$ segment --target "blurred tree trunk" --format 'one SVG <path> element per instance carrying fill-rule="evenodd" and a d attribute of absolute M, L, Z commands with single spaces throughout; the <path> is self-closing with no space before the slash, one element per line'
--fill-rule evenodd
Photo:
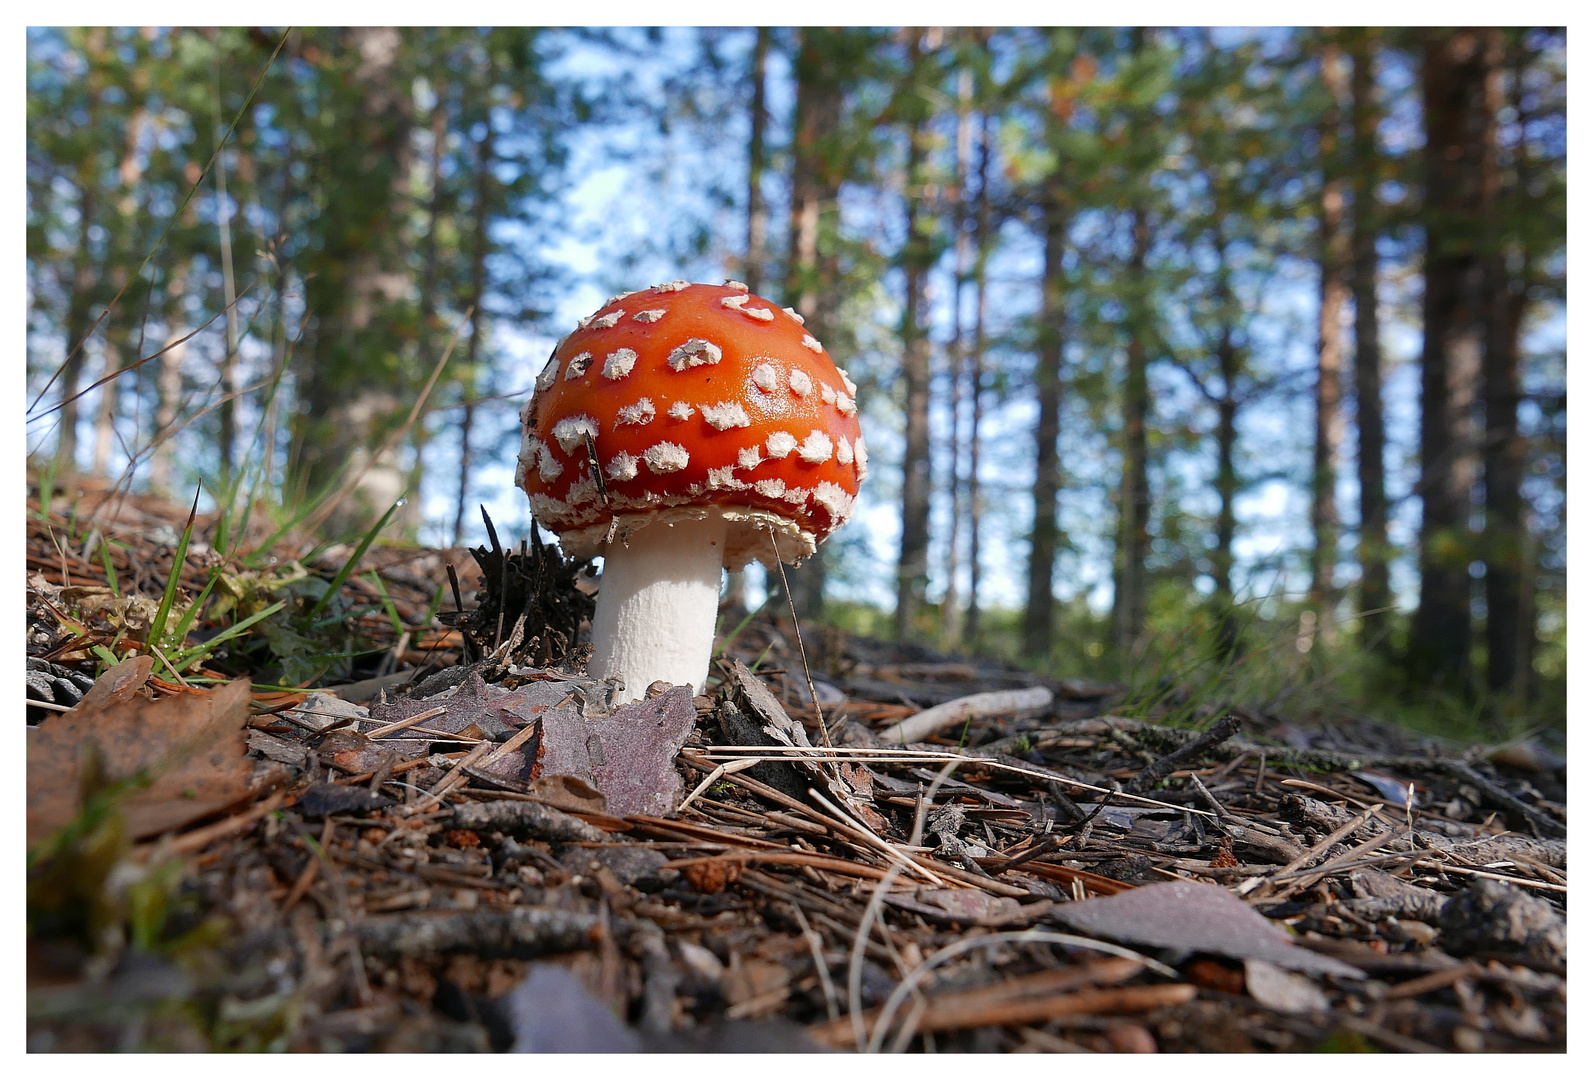
<path fill-rule="evenodd" d="M 1055 611 L 1053 579 L 1060 534 L 1057 517 L 1057 501 L 1062 482 L 1058 448 L 1063 381 L 1064 309 L 1065 286 L 1063 260 L 1067 244 L 1069 219 L 1059 173 L 1048 180 L 1048 189 L 1043 198 L 1044 241 L 1035 380 L 1039 411 L 1036 426 L 1036 471 L 1033 486 L 1034 518 L 1027 575 L 1028 593 L 1023 626 L 1024 653 L 1032 657 L 1048 657 L 1053 644 Z"/>
<path fill-rule="evenodd" d="M 166 349 L 157 360 L 155 420 L 152 439 L 158 443 L 153 450 L 150 465 L 150 488 L 157 494 L 174 497 L 175 440 L 170 437 L 177 421 L 182 388 L 181 370 L 188 343 L 172 344 L 188 332 L 183 323 L 182 306 L 187 283 L 187 265 L 179 264 L 172 272 L 165 288 L 162 303 L 162 320 L 167 329 L 167 338 L 163 345 Z"/>
<path fill-rule="evenodd" d="M 961 470 L 962 447 L 963 373 L 968 352 L 963 313 L 963 296 L 970 274 L 972 253 L 967 224 L 967 194 L 970 179 L 972 132 L 971 100 L 973 87 L 972 73 L 965 68 L 959 72 L 954 191 L 947 201 L 948 231 L 955 237 L 953 281 L 951 300 L 953 330 L 946 357 L 950 401 L 949 466 L 948 485 L 951 501 L 945 568 L 945 589 L 940 605 L 942 649 L 953 650 L 960 645 L 958 586 L 965 491 Z"/>
<path fill-rule="evenodd" d="M 1311 521 L 1313 540 L 1310 558 L 1310 602 L 1318 613 L 1317 626 L 1325 631 L 1334 601 L 1333 577 L 1337 561 L 1339 522 L 1336 499 L 1337 461 L 1343 437 L 1342 395 L 1343 357 L 1343 314 L 1348 291 L 1349 237 L 1345 229 L 1343 165 L 1339 147 L 1340 107 L 1346 91 L 1340 48 L 1331 38 L 1320 50 L 1320 71 L 1331 102 L 1320 120 L 1319 152 L 1322 181 L 1318 226 L 1320 282 L 1319 335 L 1311 493 Z"/>
<path fill-rule="evenodd" d="M 70 400 L 77 394 L 87 355 L 87 338 L 94 324 L 92 311 L 99 293 L 100 276 L 92 248 L 91 231 L 100 213 L 101 187 L 97 157 L 91 152 L 77 159 L 74 178 L 78 194 L 78 238 L 70 273 L 70 294 L 64 327 L 67 356 L 56 381 L 59 400 L 64 403 L 59 410 L 55 465 L 57 477 L 63 481 L 77 474 L 77 430 L 80 403 Z M 88 31 L 84 46 L 88 61 L 85 131 L 95 132 L 99 123 L 106 54 L 105 29 L 98 28 Z"/>
<path fill-rule="evenodd" d="M 482 304 L 486 287 L 486 259 L 490 241 L 489 234 L 494 140 L 490 123 L 476 148 L 476 185 L 473 224 L 474 242 L 470 282 L 471 334 L 466 346 L 462 387 L 466 397 L 460 422 L 460 474 L 452 541 L 457 546 L 462 542 L 469 489 L 469 477 L 473 467 L 471 439 L 474 420 L 475 375 L 484 323 Z"/>
<path fill-rule="evenodd" d="M 1152 332 L 1146 275 L 1150 235 L 1148 212 L 1142 205 L 1131 209 L 1132 248 L 1124 286 L 1128 295 L 1129 331 L 1123 399 L 1124 456 L 1119 498 L 1120 515 L 1116 550 L 1113 610 L 1114 643 L 1119 655 L 1127 657 L 1144 630 L 1148 597 L 1146 562 L 1149 550 L 1149 525 L 1150 499 L 1148 479 L 1147 425 L 1149 406 L 1147 339 Z"/>
<path fill-rule="evenodd" d="M 1219 501 L 1215 527 L 1215 541 L 1212 557 L 1213 574 L 1219 606 L 1232 606 L 1234 595 L 1234 561 L 1233 544 L 1236 533 L 1236 499 L 1238 491 L 1238 478 L 1235 457 L 1238 403 L 1232 385 L 1237 375 L 1237 351 L 1233 339 L 1232 326 L 1224 324 L 1216 353 L 1223 391 L 1216 403 L 1218 418 L 1216 430 L 1217 460 L 1214 485 Z"/>
<path fill-rule="evenodd" d="M 1240 486 L 1236 456 L 1237 438 L 1237 415 L 1241 404 L 1237 386 L 1241 373 L 1241 357 L 1235 337 L 1238 313 L 1230 267 L 1228 242 L 1221 223 L 1222 208 L 1219 203 L 1216 245 L 1218 264 L 1215 273 L 1215 299 L 1220 325 L 1215 353 L 1222 390 L 1214 402 L 1217 413 L 1217 458 L 1214 485 L 1219 501 L 1210 569 L 1215 583 L 1213 605 L 1216 615 L 1216 650 L 1225 661 L 1234 657 L 1240 646 L 1239 622 L 1234 608 L 1235 590 L 1235 557 L 1233 547 L 1237 530 L 1236 502 Z"/>
<path fill-rule="evenodd" d="M 123 141 L 121 158 L 117 169 L 118 185 L 115 199 L 116 223 L 113 240 L 125 257 L 118 260 L 113 285 L 119 289 L 126 283 L 129 266 L 136 266 L 143 253 L 133 253 L 129 247 L 140 239 L 139 211 L 147 208 L 148 193 L 141 202 L 137 193 L 144 169 L 139 154 L 139 142 L 148 119 L 148 111 L 141 102 L 134 102 L 132 107 Z M 130 290 L 117 310 L 111 314 L 105 340 L 105 372 L 119 371 L 130 360 L 137 361 L 139 344 L 132 335 L 139 312 L 134 306 L 136 290 Z M 109 479 L 109 464 L 125 385 L 119 377 L 102 388 L 96 424 L 93 474 Z M 146 89 L 135 75 L 134 90 Z"/>
<path fill-rule="evenodd" d="M 217 443 L 222 483 L 230 482 L 233 473 L 237 439 L 237 372 L 239 336 L 234 265 L 230 220 L 231 214 L 227 183 L 226 151 L 214 154 L 213 174 L 217 196 L 217 221 L 220 267 L 223 278 L 223 300 L 226 306 L 224 352 L 220 362 L 219 390 L 221 397 L 217 408 L 219 432 Z M 225 130 L 222 113 L 222 69 L 218 30 L 212 29 L 206 34 L 211 43 L 213 76 L 212 129 L 214 144 L 219 147 Z"/>
<path fill-rule="evenodd" d="M 413 100 L 403 69 L 403 41 L 391 27 L 358 27 L 329 33 L 323 63 L 339 66 L 344 76 L 339 90 L 323 99 L 320 107 L 334 117 L 337 134 L 321 146 L 314 174 L 322 208 L 312 227 L 320 240 L 313 267 L 306 266 L 305 306 L 314 321 L 313 336 L 296 352 L 302 412 L 296 419 L 300 463 L 308 491 L 316 494 L 371 463 L 356 493 L 326 522 L 329 535 L 365 525 L 397 497 L 404 483 L 394 458 L 370 463 L 370 448 L 407 403 L 415 373 L 401 369 L 400 304 L 413 284 L 405 262 Z"/>
<path fill-rule="evenodd" d="M 1153 332 L 1147 268 L 1151 235 L 1148 201 L 1149 172 L 1144 158 L 1130 158 L 1132 192 L 1129 218 L 1132 246 L 1123 284 L 1128 336 L 1122 400 L 1123 460 L 1118 496 L 1119 517 L 1115 536 L 1112 627 L 1114 650 L 1119 658 L 1127 660 L 1144 630 L 1148 603 L 1147 561 L 1150 544 L 1147 422 L 1150 408 L 1148 381 L 1148 340 Z M 1136 61 L 1145 53 L 1145 29 L 1136 26 L 1129 31 L 1130 54 Z M 1129 116 L 1136 127 L 1146 121 L 1146 110 L 1132 107 Z"/>
<path fill-rule="evenodd" d="M 794 70 L 796 89 L 793 122 L 789 246 L 785 290 L 790 306 L 803 316 L 808 330 L 823 343 L 835 333 L 838 307 L 838 263 L 834 252 L 838 193 L 844 170 L 837 144 L 841 120 L 841 73 L 837 68 L 837 30 L 809 27 L 800 28 Z M 800 618 L 816 618 L 822 612 L 826 577 L 826 550 L 822 547 L 800 567 L 786 569 L 793 603 Z M 774 588 L 779 575 L 771 575 L 770 588 Z"/>
<path fill-rule="evenodd" d="M 426 212 L 427 224 L 422 250 L 421 281 L 419 299 L 419 354 L 424 368 L 429 372 L 440 357 L 439 342 L 441 329 L 437 320 L 439 264 L 438 233 L 444 217 L 444 187 L 441 170 L 448 133 L 448 85 L 444 77 L 434 77 L 434 102 L 430 118 L 430 158 L 427 168 L 430 190 Z M 425 470 L 424 451 L 429 439 L 426 425 L 422 421 L 410 432 L 415 456 L 405 488 L 412 495 L 398 517 L 405 536 L 413 537 L 424 521 L 423 485 Z M 460 381 L 461 395 L 468 400 L 475 395 L 468 374 Z M 454 545 L 458 545 L 460 522 L 456 515 Z"/>
<path fill-rule="evenodd" d="M 907 159 L 904 173 L 906 220 L 906 236 L 901 256 L 905 287 L 900 336 L 903 351 L 902 376 L 904 390 L 905 428 L 902 492 L 902 529 L 898 564 L 895 633 L 899 640 L 911 639 L 919 632 L 918 620 L 926 601 L 928 577 L 929 518 L 931 493 L 930 350 L 927 322 L 927 277 L 934 258 L 926 231 L 929 227 L 925 205 L 923 173 L 928 155 L 930 133 L 927 116 L 915 108 L 909 122 Z M 918 82 L 923 53 L 922 31 L 910 30 L 908 80 Z"/>
<path fill-rule="evenodd" d="M 1517 424 L 1521 397 L 1520 332 L 1527 296 L 1525 282 L 1509 271 L 1500 157 L 1490 138 L 1490 151 L 1483 160 L 1482 191 L 1488 230 L 1485 262 L 1488 332 L 1483 361 L 1484 433 L 1482 448 L 1486 540 L 1484 544 L 1488 689 L 1497 694 L 1522 697 L 1530 670 L 1530 648 L 1523 650 L 1526 605 L 1523 600 L 1528 532 L 1521 487 L 1525 467 L 1526 443 Z M 1490 121 L 1502 111 L 1504 72 L 1500 61 L 1492 59 L 1484 93 L 1484 106 Z M 1522 116 L 1521 74 L 1526 66 L 1525 50 L 1518 41 L 1511 49 L 1516 115 Z M 1517 141 L 1512 183 L 1517 190 L 1525 189 L 1530 162 Z M 1488 57 L 1503 57 L 1502 30 L 1483 30 Z"/>
<path fill-rule="evenodd" d="M 765 164 L 765 134 L 767 122 L 766 93 L 767 56 L 770 42 L 770 28 L 760 26 L 755 29 L 754 47 L 749 75 L 751 86 L 749 117 L 747 215 L 747 248 L 741 272 L 742 279 L 752 293 L 761 295 L 763 272 L 767 257 L 767 211 L 762 192 L 762 181 Z M 737 620 L 746 614 L 746 580 L 744 570 L 728 572 L 721 607 L 727 619 Z"/>
<path fill-rule="evenodd" d="M 1392 603 L 1389 581 L 1388 516 L 1384 464 L 1385 440 L 1378 299 L 1379 259 L 1376 246 L 1382 220 L 1376 203 L 1381 157 L 1376 134 L 1381 112 L 1376 95 L 1375 67 L 1378 44 L 1376 30 L 1356 29 L 1350 36 L 1353 145 L 1352 287 L 1355 311 L 1355 367 L 1359 525 L 1357 556 L 1361 574 L 1358 606 L 1362 610 L 1360 643 L 1386 657 L 1389 653 L 1389 608 Z"/>
<path fill-rule="evenodd" d="M 991 232 L 991 206 L 988 187 L 991 161 L 990 115 L 983 111 L 980 120 L 980 138 L 977 199 L 974 209 L 974 261 L 972 270 L 974 291 L 974 321 L 970 365 L 971 415 L 969 437 L 969 465 L 967 497 L 969 532 L 969 591 L 963 637 L 972 649 L 978 650 L 980 630 L 980 587 L 981 579 L 980 546 L 982 511 L 979 473 L 985 373 L 986 321 L 986 281 Z"/>
<path fill-rule="evenodd" d="M 1486 191 L 1488 161 L 1494 152 L 1494 122 L 1487 112 L 1488 84 L 1497 74 L 1500 58 L 1488 32 L 1469 29 L 1430 32 L 1423 53 L 1422 86 L 1427 141 L 1422 155 L 1426 190 L 1423 216 L 1426 235 L 1419 482 L 1423 513 L 1419 540 L 1420 600 L 1411 629 L 1407 660 L 1413 684 L 1467 691 L 1471 685 L 1471 563 L 1477 550 L 1471 530 L 1472 490 L 1477 477 L 1476 400 L 1486 346 L 1489 311 L 1485 232 L 1491 209 Z"/>
<path fill-rule="evenodd" d="M 751 85 L 749 121 L 747 192 L 747 248 L 741 273 L 744 282 L 755 295 L 761 292 L 764 266 L 766 258 L 767 213 L 762 191 L 766 155 L 765 146 L 767 119 L 766 96 L 766 72 L 771 28 L 759 26 L 755 31 L 755 41 L 749 78 Z"/>

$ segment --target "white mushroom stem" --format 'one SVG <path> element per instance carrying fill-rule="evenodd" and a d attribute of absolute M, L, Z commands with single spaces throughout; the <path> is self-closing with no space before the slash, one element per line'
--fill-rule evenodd
<path fill-rule="evenodd" d="M 606 546 L 591 636 L 595 651 L 588 672 L 596 678 L 622 677 L 625 690 L 614 699 L 619 702 L 639 700 L 654 681 L 693 686 L 694 694 L 703 692 L 711 658 L 724 560 L 727 522 L 715 512 L 705 519 L 652 524 Z"/>

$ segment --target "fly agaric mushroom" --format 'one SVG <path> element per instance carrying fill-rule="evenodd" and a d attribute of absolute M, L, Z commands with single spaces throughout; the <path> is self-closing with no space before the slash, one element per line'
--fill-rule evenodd
<path fill-rule="evenodd" d="M 867 468 L 867 453 L 856 415 L 856 387 L 790 309 L 780 309 L 735 281 L 717 286 L 676 281 L 612 298 L 557 345 L 522 415 L 524 432 L 517 472 L 537 521 L 558 536 L 568 556 L 605 558 L 593 625 L 592 675 L 625 680 L 619 700 L 637 700 L 655 680 L 703 689 L 712 648 L 722 569 L 739 569 L 755 558 L 773 570 L 781 560 L 797 564 L 847 520 Z"/>

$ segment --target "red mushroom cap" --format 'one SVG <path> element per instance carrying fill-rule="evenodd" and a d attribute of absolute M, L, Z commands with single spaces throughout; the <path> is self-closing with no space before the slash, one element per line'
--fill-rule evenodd
<path fill-rule="evenodd" d="M 782 533 L 778 554 L 789 561 L 805 557 L 849 517 L 868 458 L 856 415 L 855 386 L 803 326 L 800 316 L 751 294 L 737 282 L 716 286 L 676 281 L 613 298 L 559 344 L 542 373 L 523 415 L 524 437 L 517 471 L 538 522 L 558 534 L 571 554 L 594 554 L 613 529 L 632 530 L 651 520 L 702 517 L 714 506 L 733 523 L 725 561 L 733 568 L 755 556 L 772 565 L 768 525 Z M 602 473 L 600 484 L 590 465 L 593 450 Z"/>

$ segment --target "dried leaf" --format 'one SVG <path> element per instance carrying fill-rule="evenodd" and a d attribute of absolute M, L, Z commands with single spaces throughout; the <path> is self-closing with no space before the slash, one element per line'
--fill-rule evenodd
<path fill-rule="evenodd" d="M 402 740 L 373 741 L 352 731 L 340 730 L 329 733 L 321 740 L 317 747 L 321 760 L 351 774 L 358 774 L 377 771 L 387 755 L 395 754 L 403 758 L 407 749 L 418 755 L 424 753 L 425 743 L 416 742 L 407 747 Z"/>
<path fill-rule="evenodd" d="M 154 657 L 140 655 L 128 658 L 108 669 L 83 696 L 77 707 L 88 710 L 103 708 L 132 700 L 136 695 L 137 690 L 145 684 L 153 669 Z"/>
<path fill-rule="evenodd" d="M 587 782 L 578 777 L 565 775 L 542 776 L 527 785 L 527 792 L 546 804 L 568 812 L 606 813 L 608 809 L 606 796 Z"/>
<path fill-rule="evenodd" d="M 1327 1010 L 1330 1006 L 1325 993 L 1308 978 L 1285 970 L 1265 960 L 1251 959 L 1245 961 L 1245 984 L 1252 998 L 1262 1005 L 1281 1013 L 1296 1014 Z"/>
<path fill-rule="evenodd" d="M 142 771 L 154 776 L 149 786 L 129 794 L 123 805 L 130 837 L 138 839 L 168 831 L 231 806 L 281 779 L 280 769 L 256 784 L 244 731 L 248 717 L 249 681 L 239 680 L 215 691 L 176 695 L 151 702 L 137 697 L 86 710 L 81 707 L 50 718 L 28 732 L 28 782 L 27 831 L 30 844 L 71 820 L 80 810 L 80 762 L 90 741 L 99 752 L 107 781 L 125 780 Z"/>
<path fill-rule="evenodd" d="M 1044 902 L 1026 907 L 1013 898 L 993 896 L 977 889 L 925 889 L 910 893 L 887 894 L 886 900 L 893 906 L 920 914 L 937 921 L 991 927 L 1030 922 L 1051 909 L 1051 904 Z"/>
<path fill-rule="evenodd" d="M 1289 969 L 1359 979 L 1365 976 L 1358 968 L 1293 945 L 1287 935 L 1226 889 L 1207 883 L 1179 881 L 1151 884 L 1109 897 L 1061 905 L 1052 911 L 1054 917 L 1082 931 L 1130 943 L 1213 953 L 1240 959 L 1263 959 Z"/>

